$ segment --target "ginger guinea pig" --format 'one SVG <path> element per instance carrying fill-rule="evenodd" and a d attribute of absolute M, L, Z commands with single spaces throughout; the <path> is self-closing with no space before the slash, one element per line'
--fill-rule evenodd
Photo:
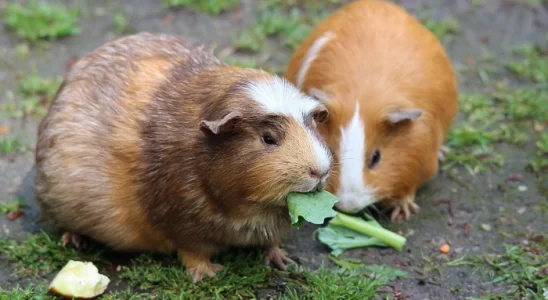
<path fill-rule="evenodd" d="M 335 206 L 343 212 L 354 213 L 374 203 L 393 207 L 391 219 L 407 218 L 419 209 L 415 202 L 415 195 L 418 188 L 434 177 L 447 149 L 443 143 L 457 111 L 458 92 L 456 78 L 449 59 L 442 45 L 434 35 L 403 9 L 387 1 L 363 0 L 351 2 L 324 20 L 307 38 L 294 54 L 284 76 L 306 93 L 317 98 L 327 106 L 330 116 L 326 122 L 317 126 L 334 155 L 335 166 L 327 188 L 341 199 Z"/>
<path fill-rule="evenodd" d="M 324 188 L 332 165 L 332 156 L 315 127 L 328 117 L 325 107 L 313 98 L 305 95 L 284 79 L 262 71 L 227 66 L 200 47 L 192 46 L 179 37 L 142 33 L 119 39 L 101 46 L 77 62 L 67 75 L 39 129 L 36 156 L 37 173 L 36 190 L 43 218 L 65 232 L 65 238 L 87 236 L 118 250 L 176 252 L 196 282 L 207 276 L 213 277 L 223 267 L 210 263 L 210 257 L 231 246 L 257 246 L 265 248 L 265 262 L 283 269 L 290 260 L 279 247 L 281 236 L 292 228 L 285 199 L 289 192 L 306 192 Z"/>

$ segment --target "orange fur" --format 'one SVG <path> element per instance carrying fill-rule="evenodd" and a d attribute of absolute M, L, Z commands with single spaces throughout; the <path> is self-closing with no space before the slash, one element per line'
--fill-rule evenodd
<path fill-rule="evenodd" d="M 284 77 L 298 85 L 298 75 L 307 54 L 316 41 L 330 32 L 333 38 L 326 42 L 310 65 L 300 87 L 303 91 L 310 94 L 312 89 L 323 91 L 327 96 L 325 103 L 330 113 L 330 119 L 317 127 L 335 155 L 335 176 L 331 176 L 328 189 L 336 194 L 340 186 L 338 149 L 341 136 L 341 128 L 348 124 L 353 115 L 356 101 L 360 104 L 360 115 L 365 125 L 366 157 L 370 157 L 376 149 L 381 149 L 382 159 L 375 169 L 364 168 L 364 179 L 366 183 L 378 189 L 374 197 L 392 206 L 405 205 L 402 198 L 413 196 L 419 187 L 436 174 L 438 167 L 437 155 L 456 114 L 458 93 L 456 79 L 449 59 L 443 47 L 436 37 L 403 9 L 386 1 L 370 0 L 353 1 L 331 15 L 312 32 L 292 56 Z M 423 111 L 418 120 L 393 125 L 386 121 L 387 113 L 394 108 L 417 108 Z"/>

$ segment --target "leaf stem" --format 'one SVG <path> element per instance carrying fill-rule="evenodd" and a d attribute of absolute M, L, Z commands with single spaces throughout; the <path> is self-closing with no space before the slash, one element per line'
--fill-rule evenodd
<path fill-rule="evenodd" d="M 385 244 L 394 248 L 398 251 L 401 251 L 406 241 L 406 238 L 400 235 L 383 228 L 371 224 L 360 218 L 354 217 L 338 212 L 336 216 L 330 221 L 330 224 L 347 228 L 363 234 L 368 235 L 377 239 Z"/>

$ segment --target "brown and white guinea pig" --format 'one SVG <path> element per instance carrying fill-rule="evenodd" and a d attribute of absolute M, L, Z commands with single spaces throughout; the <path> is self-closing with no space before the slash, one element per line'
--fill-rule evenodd
<path fill-rule="evenodd" d="M 190 45 L 179 37 L 158 34 L 140 33 L 105 44 L 79 60 L 68 73 L 39 129 L 36 156 L 37 171 L 36 190 L 43 217 L 65 232 L 64 241 L 79 242 L 74 237 L 86 236 L 121 251 L 149 251 L 176 252 L 197 283 L 206 275 L 212 277 L 223 267 L 210 262 L 210 257 L 231 246 L 265 246 L 265 262 L 283 269 L 290 260 L 279 247 L 280 238 L 291 228 L 285 197 L 291 192 L 306 192 L 324 188 L 332 166 L 332 156 L 316 128 L 316 124 L 325 121 L 328 115 L 324 106 L 313 98 L 305 95 L 284 79 L 259 70 L 245 69 L 226 65 L 200 47 Z"/>
<path fill-rule="evenodd" d="M 458 94 L 456 78 L 449 59 L 442 45 L 434 35 L 403 9 L 387 1 L 363 0 L 352 2 L 329 16 L 309 35 L 290 60 L 285 77 L 306 93 L 322 101 L 328 109 L 330 115 L 328 121 L 317 126 L 334 155 L 335 166 L 326 188 L 337 195 L 340 199 L 336 206 L 341 211 L 354 213 L 376 202 L 393 208 L 391 219 L 408 218 L 411 213 L 417 213 L 419 208 L 415 203 L 415 195 L 418 188 L 433 177 L 448 150 L 443 143 L 456 114 Z"/>

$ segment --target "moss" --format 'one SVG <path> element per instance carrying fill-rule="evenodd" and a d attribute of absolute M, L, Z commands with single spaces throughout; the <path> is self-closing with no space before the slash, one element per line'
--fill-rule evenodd
<path fill-rule="evenodd" d="M 51 40 L 80 33 L 80 29 L 78 23 L 79 12 L 75 10 L 69 10 L 58 4 L 54 4 L 42 3 L 35 0 L 30 0 L 25 6 L 18 3 L 8 3 L 4 10 L 4 22 L 6 26 L 20 37 L 32 42 L 43 39 L 49 39 Z"/>

